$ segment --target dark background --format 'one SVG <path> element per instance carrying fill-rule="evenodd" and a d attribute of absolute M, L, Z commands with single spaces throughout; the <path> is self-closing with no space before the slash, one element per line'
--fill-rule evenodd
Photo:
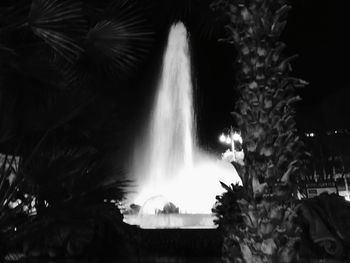
<path fill-rule="evenodd" d="M 309 82 L 309 86 L 297 91 L 302 98 L 297 107 L 297 124 L 301 133 L 308 132 L 322 132 L 349 127 L 350 121 L 348 106 L 350 95 L 347 78 L 348 74 L 348 65 L 347 19 L 346 9 L 343 2 L 336 1 L 295 0 L 291 1 L 293 8 L 289 15 L 288 23 L 281 40 L 287 44 L 286 52 L 287 56 L 298 54 L 298 58 L 292 61 L 293 71 L 292 75 L 303 79 Z M 183 20 L 189 30 L 192 52 L 192 61 L 194 82 L 196 93 L 196 102 L 199 136 L 199 140 L 204 147 L 214 148 L 218 147 L 217 137 L 223 129 L 233 124 L 233 119 L 230 114 L 233 109 L 237 95 L 234 90 L 235 80 L 235 52 L 234 47 L 216 40 L 225 36 L 221 28 L 212 24 L 212 32 L 208 34 L 199 31 L 195 21 L 200 16 L 198 12 L 206 13 L 206 10 L 192 8 L 189 16 L 176 17 L 176 11 L 171 12 L 174 16 L 172 21 Z M 171 22 L 171 18 L 167 23 L 157 24 L 156 39 L 155 47 L 141 67 L 139 73 L 134 76 L 139 80 L 135 85 L 138 90 L 141 85 L 145 92 L 138 92 L 139 97 L 134 99 L 144 112 L 145 108 L 140 106 L 147 104 L 154 93 L 151 92 L 156 84 L 156 76 L 160 68 L 162 52 Z M 174 5 L 170 7 L 174 10 L 185 3 L 167 1 Z M 141 113 L 140 119 L 146 120 Z"/>
<path fill-rule="evenodd" d="M 95 98 L 81 113 L 58 132 L 58 136 L 67 136 L 66 131 L 82 130 L 89 134 L 85 135 L 102 149 L 111 148 L 128 149 L 136 136 L 140 136 L 148 119 L 160 72 L 163 54 L 170 26 L 174 22 L 183 21 L 188 28 L 190 39 L 193 80 L 196 96 L 196 110 L 199 142 L 204 148 L 219 149 L 218 136 L 224 128 L 234 125 L 230 112 L 234 110 L 235 101 L 237 97 L 235 90 L 235 50 L 233 46 L 217 40 L 225 36 L 220 19 L 210 12 L 209 5 L 210 0 L 140 0 L 140 15 L 145 17 L 153 34 L 153 40 L 146 54 L 135 69 L 122 82 L 108 83 L 102 80 L 94 89 Z M 311 84 L 298 91 L 303 100 L 297 105 L 297 125 L 301 133 L 309 132 L 322 133 L 336 129 L 349 128 L 350 120 L 348 106 L 349 95 L 348 72 L 349 43 L 348 39 L 348 12 L 343 1 L 291 0 L 293 8 L 289 15 L 288 23 L 281 40 L 287 44 L 285 56 L 299 54 L 298 58 L 292 61 L 293 71 L 292 75 L 303 79 Z M 68 93 L 61 96 L 64 91 L 52 89 L 39 83 L 36 78 L 19 76 L 10 72 L 3 81 L 3 85 L 15 99 L 14 109 L 11 114 L 2 113 L 18 133 L 13 140 L 24 137 L 27 142 L 33 137 L 38 140 L 59 116 L 72 111 L 67 105 L 73 105 L 78 100 L 84 101 L 84 97 L 77 98 Z M 32 70 L 42 79 L 46 74 L 39 61 L 34 65 L 32 57 L 40 57 L 29 48 L 23 49 L 24 59 L 22 72 L 26 74 Z M 52 112 L 46 111 L 47 97 L 55 92 L 59 95 Z M 21 39 L 22 35 L 14 35 L 18 45 L 25 45 Z M 2 152 L 11 147 L 11 141 L 10 146 L 0 145 Z M 89 0 L 85 2 L 96 4 L 96 0 Z M 101 0 L 101 5 L 109 0 Z M 74 139 L 74 133 L 68 136 Z"/>

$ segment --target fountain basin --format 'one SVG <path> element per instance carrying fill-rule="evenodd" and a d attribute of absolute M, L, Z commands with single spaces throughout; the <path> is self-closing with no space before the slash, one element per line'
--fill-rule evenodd
<path fill-rule="evenodd" d="M 179 228 L 184 229 L 189 228 L 204 229 L 213 229 L 217 228 L 213 221 L 216 217 L 212 214 L 145 214 L 141 215 L 124 215 L 124 222 L 130 225 L 136 225 L 144 229 L 166 229 Z"/>

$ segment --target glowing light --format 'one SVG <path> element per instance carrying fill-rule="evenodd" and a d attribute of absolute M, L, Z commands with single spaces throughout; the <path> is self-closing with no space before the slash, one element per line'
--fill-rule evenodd
<path fill-rule="evenodd" d="M 232 143 L 232 140 L 230 136 L 223 134 L 221 134 L 219 138 L 219 141 L 222 143 L 229 145 Z"/>
<path fill-rule="evenodd" d="M 236 132 L 232 132 L 234 133 L 230 133 L 230 135 L 225 135 L 223 132 L 219 137 L 219 141 L 222 143 L 224 143 L 229 145 L 235 142 L 237 142 L 242 143 L 243 141 L 243 140 L 240 134 Z"/>
<path fill-rule="evenodd" d="M 14 209 L 15 208 L 23 202 L 19 199 L 15 200 L 17 201 L 12 202 L 10 201 L 8 205 L 10 207 L 8 208 Z"/>
<path fill-rule="evenodd" d="M 314 137 L 315 135 L 315 133 L 311 132 L 310 133 L 306 133 L 306 137 Z"/>
<path fill-rule="evenodd" d="M 219 140 L 221 143 L 225 143 L 226 142 L 226 138 L 225 134 L 222 134 L 219 136 Z"/>
<path fill-rule="evenodd" d="M 210 214 L 214 204 L 215 204 L 215 197 L 224 191 L 220 184 L 220 181 L 226 184 L 237 183 L 242 184 L 237 173 L 233 166 L 226 162 L 222 161 L 215 161 L 204 157 L 204 160 L 198 163 L 194 164 L 193 168 L 181 171 L 173 180 L 164 183 L 156 190 L 150 185 L 144 188 L 135 201 L 135 203 L 143 205 L 140 212 L 142 214 L 155 214 L 156 209 L 161 210 L 166 203 L 170 202 L 179 208 L 180 213 L 193 214 Z"/>
<path fill-rule="evenodd" d="M 236 132 L 234 132 L 232 136 L 232 139 L 235 141 L 242 143 L 243 141 L 243 140 L 240 134 Z"/>

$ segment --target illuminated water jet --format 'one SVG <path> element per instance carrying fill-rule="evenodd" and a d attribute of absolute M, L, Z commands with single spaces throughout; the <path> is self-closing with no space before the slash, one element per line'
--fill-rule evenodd
<path fill-rule="evenodd" d="M 179 209 L 181 214 L 202 214 L 211 215 L 211 210 L 215 202 L 215 196 L 223 192 L 219 182 L 221 181 L 227 184 L 234 183 L 241 183 L 240 179 L 233 167 L 229 164 L 214 158 L 200 150 L 196 142 L 195 116 L 193 105 L 193 92 L 191 76 L 191 67 L 187 32 L 185 26 L 180 22 L 171 27 L 162 67 L 162 72 L 147 133 L 144 139 L 144 143 L 138 145 L 133 168 L 135 180 L 139 187 L 136 196 L 132 197 L 133 202 L 140 205 L 145 205 L 136 221 L 142 216 L 156 214 L 167 201 L 175 204 Z M 151 219 L 152 226 L 156 225 L 154 215 Z M 211 226 L 213 217 L 209 217 Z M 173 226 L 170 221 L 169 227 Z"/>

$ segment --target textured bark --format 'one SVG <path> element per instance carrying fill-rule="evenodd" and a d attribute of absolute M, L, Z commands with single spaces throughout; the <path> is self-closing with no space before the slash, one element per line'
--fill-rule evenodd
<path fill-rule="evenodd" d="M 227 42 L 231 43 L 236 47 L 238 54 L 236 61 L 239 70 L 237 74 L 238 83 L 237 88 L 240 94 L 233 115 L 243 138 L 243 148 L 245 152 L 244 165 L 235 164 L 243 183 L 242 194 L 236 195 L 236 201 L 239 205 L 239 210 L 234 211 L 242 218 L 241 222 L 232 226 L 223 225 L 225 230 L 224 255 L 231 255 L 229 243 L 239 244 L 242 256 L 232 256 L 224 259 L 227 262 L 292 262 L 296 257 L 295 245 L 299 237 L 299 228 L 293 221 L 295 214 L 295 179 L 301 164 L 302 144 L 297 135 L 293 104 L 301 99 L 295 95 L 295 88 L 307 84 L 302 80 L 290 77 L 291 68 L 290 61 L 296 56 L 285 58 L 282 53 L 286 45 L 278 40 L 286 24 L 286 18 L 290 7 L 285 0 L 218 0 L 213 4 L 213 8 L 224 13 L 227 20 Z M 232 186 L 228 191 L 237 191 L 238 187 Z M 228 193 L 220 198 L 228 198 Z M 229 217 L 229 211 L 224 215 Z"/>

